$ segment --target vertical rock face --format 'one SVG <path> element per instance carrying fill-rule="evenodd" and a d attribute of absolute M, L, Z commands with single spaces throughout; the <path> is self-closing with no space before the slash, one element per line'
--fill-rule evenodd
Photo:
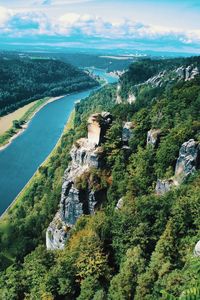
<path fill-rule="evenodd" d="M 199 240 L 195 246 L 194 253 L 194 255 L 199 257 L 200 255 L 200 242 Z"/>
<path fill-rule="evenodd" d="M 122 103 L 122 99 L 120 95 L 121 87 L 120 83 L 119 85 L 118 83 L 117 87 L 116 100 L 117 105 L 118 104 Z"/>
<path fill-rule="evenodd" d="M 88 138 L 80 138 L 73 146 L 70 153 L 72 161 L 70 167 L 65 171 L 60 204 L 59 209 L 49 226 L 46 233 L 46 246 L 48 250 L 63 249 L 66 241 L 70 234 L 70 230 L 82 214 L 93 214 L 96 208 L 100 203 L 104 197 L 104 191 L 98 192 L 94 192 L 90 190 L 82 190 L 76 187 L 75 181 L 88 170 L 92 167 L 95 168 L 99 168 L 101 164 L 103 150 L 100 145 L 104 140 L 104 136 L 112 121 L 112 117 L 109 113 L 105 112 L 104 113 L 92 115 L 88 121 Z"/>
<path fill-rule="evenodd" d="M 170 190 L 172 186 L 175 186 L 180 184 L 183 183 L 186 178 L 191 175 L 199 168 L 200 164 L 200 147 L 199 143 L 194 141 L 194 139 L 190 139 L 190 140 L 182 144 L 182 145 L 179 152 L 179 156 L 177 160 L 175 169 L 175 173 L 174 177 L 168 180 L 162 180 L 158 179 L 157 181 L 156 188 L 156 194 L 161 195 L 165 193 Z"/>
<path fill-rule="evenodd" d="M 194 67 L 193 65 L 190 65 L 186 67 L 186 68 L 182 66 L 177 69 L 176 72 L 179 78 L 179 79 L 187 81 L 191 80 L 195 78 L 195 76 L 199 75 L 199 71 L 198 67 Z"/>
<path fill-rule="evenodd" d="M 175 178 L 178 182 L 182 182 L 185 178 L 194 173 L 199 166 L 200 153 L 200 149 L 199 144 L 192 139 L 190 139 L 190 140 L 184 143 L 181 147 L 179 152 L 179 156 L 176 164 L 175 173 Z"/>
<path fill-rule="evenodd" d="M 147 145 L 151 145 L 152 147 L 156 147 L 158 144 L 161 132 L 160 129 L 152 129 L 148 131 L 147 136 Z"/>
<path fill-rule="evenodd" d="M 94 114 L 91 116 L 90 117 L 88 121 L 88 142 L 93 145 L 100 145 L 104 140 L 105 133 L 109 125 L 112 121 L 112 117 L 111 114 L 107 112 L 104 112 L 100 114 Z"/>
<path fill-rule="evenodd" d="M 122 140 L 124 144 L 128 144 L 128 142 L 132 136 L 133 132 L 134 126 L 132 122 L 125 122 L 123 127 L 122 134 Z"/>

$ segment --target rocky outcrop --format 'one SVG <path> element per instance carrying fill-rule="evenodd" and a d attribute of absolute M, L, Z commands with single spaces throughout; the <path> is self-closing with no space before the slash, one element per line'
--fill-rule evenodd
<path fill-rule="evenodd" d="M 87 172 L 91 168 L 99 168 L 101 165 L 103 151 L 100 145 L 104 140 L 104 136 L 112 121 L 112 117 L 109 113 L 105 112 L 104 113 L 92 115 L 88 121 L 88 138 L 80 138 L 73 146 L 70 153 L 72 161 L 70 165 L 64 174 L 64 178 L 62 187 L 61 200 L 59 205 L 59 209 L 49 226 L 46 233 L 46 246 L 48 250 L 63 249 L 66 241 L 70 235 L 70 230 L 76 222 L 79 217 L 84 214 L 93 214 L 96 208 L 100 203 L 104 197 L 105 191 L 99 191 L 95 192 L 89 189 L 81 189 L 76 186 L 76 180 Z"/>
<path fill-rule="evenodd" d="M 120 93 L 121 89 L 121 85 L 119 83 L 117 86 L 116 100 L 117 105 L 118 104 L 122 103 L 122 99 Z"/>
<path fill-rule="evenodd" d="M 88 121 L 88 142 L 93 145 L 99 145 L 104 141 L 105 133 L 108 127 L 111 123 L 112 122 L 112 118 L 111 114 L 107 112 L 104 112 L 100 114 L 99 113 L 91 115 Z"/>
<path fill-rule="evenodd" d="M 130 104 L 135 103 L 136 99 L 135 95 L 133 93 L 129 93 L 127 100 L 128 103 Z"/>
<path fill-rule="evenodd" d="M 156 188 L 156 194 L 161 195 L 169 191 L 173 186 L 177 186 L 184 182 L 186 178 L 191 175 L 199 168 L 200 162 L 200 146 L 198 142 L 194 141 L 194 139 L 190 139 L 190 140 L 182 144 L 182 145 L 179 152 L 179 156 L 177 160 L 175 169 L 175 173 L 174 177 L 169 179 L 170 180 L 162 180 L 158 179 L 157 181 Z"/>
<path fill-rule="evenodd" d="M 165 70 L 158 73 L 158 74 L 150 78 L 146 81 L 146 84 L 149 84 L 156 87 L 160 87 L 162 85 L 164 76 L 165 76 L 167 72 Z"/>
<path fill-rule="evenodd" d="M 188 176 L 194 173 L 199 166 L 200 152 L 200 148 L 199 144 L 192 139 L 190 139 L 190 140 L 182 144 L 182 145 L 179 152 L 179 156 L 176 164 L 175 173 L 175 179 L 180 183 L 184 181 Z"/>
<path fill-rule="evenodd" d="M 155 188 L 157 196 L 158 195 L 162 195 L 169 191 L 170 191 L 171 187 L 174 186 L 174 181 L 172 179 L 166 180 L 162 180 L 158 179 L 156 184 L 156 188 Z"/>
<path fill-rule="evenodd" d="M 152 147 L 156 147 L 158 145 L 161 132 L 161 130 L 159 129 L 152 129 L 148 131 L 147 136 L 147 145 L 151 145 Z"/>
<path fill-rule="evenodd" d="M 123 144 L 128 145 L 128 141 L 129 141 L 133 134 L 133 132 L 134 126 L 132 122 L 125 122 L 122 130 L 122 140 Z"/>
<path fill-rule="evenodd" d="M 198 74 L 199 76 L 199 71 L 198 67 L 194 67 L 193 65 L 188 65 L 190 66 L 184 67 L 182 66 L 177 69 L 175 70 L 177 71 L 175 71 L 178 76 L 179 79 L 182 80 L 188 81 L 194 79 Z"/>
<path fill-rule="evenodd" d="M 200 242 L 199 240 L 195 246 L 194 251 L 194 255 L 199 257 L 200 255 Z"/>
<path fill-rule="evenodd" d="M 117 203 L 117 204 L 115 208 L 117 210 L 121 210 L 124 204 L 124 202 L 123 198 L 120 198 Z"/>

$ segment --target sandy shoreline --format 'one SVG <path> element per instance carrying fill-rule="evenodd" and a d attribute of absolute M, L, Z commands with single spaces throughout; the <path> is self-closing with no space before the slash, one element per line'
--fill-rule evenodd
<path fill-rule="evenodd" d="M 26 189 L 29 185 L 33 179 L 34 177 L 38 172 L 39 167 L 48 163 L 48 161 L 51 156 L 60 143 L 64 133 L 70 129 L 69 127 L 71 127 L 71 120 L 75 119 L 74 118 L 75 109 L 74 111 L 73 109 L 69 116 L 67 122 L 61 135 L 56 144 L 52 150 L 42 163 L 38 167 L 34 173 L 22 189 L 10 204 L 6 209 L 0 216 L 0 221 L 5 217 L 10 209 L 11 208 L 12 208 L 17 201 L 20 196 Z M 50 101 L 51 102 L 55 101 L 55 100 L 59 99 L 65 96 L 62 96 L 58 97 L 60 98 L 56 97 L 57 99 Z M 50 98 L 49 100 L 51 100 Z"/>
<path fill-rule="evenodd" d="M 0 147 L 0 151 L 1 151 L 7 148 L 12 142 L 14 140 L 20 135 L 27 129 L 29 124 L 32 119 L 42 108 L 48 104 L 64 97 L 65 97 L 65 95 L 61 95 L 63 96 L 51 97 L 49 100 L 39 107 L 38 108 L 33 114 L 29 120 L 23 125 L 22 124 L 22 128 L 15 134 L 11 137 L 5 145 L 1 146 Z"/>

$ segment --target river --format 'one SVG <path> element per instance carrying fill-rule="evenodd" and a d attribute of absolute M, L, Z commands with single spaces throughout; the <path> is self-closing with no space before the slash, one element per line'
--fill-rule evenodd
<path fill-rule="evenodd" d="M 94 89 L 89 90 L 69 95 L 48 104 L 41 109 L 33 118 L 30 122 L 28 128 L 20 135 L 6 148 L 0 152 L 0 215 L 4 212 L 16 197 L 33 175 L 37 169 L 52 151 L 59 139 L 62 133 L 68 118 L 74 107 L 76 101 L 88 97 Z M 117 81 L 117 78 L 111 76 L 103 70 L 97 69 L 92 69 L 93 73 L 105 78 L 108 83 L 113 83 Z"/>

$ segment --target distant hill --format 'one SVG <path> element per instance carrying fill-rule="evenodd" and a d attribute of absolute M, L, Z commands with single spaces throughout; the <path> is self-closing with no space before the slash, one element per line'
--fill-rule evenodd
<path fill-rule="evenodd" d="M 0 115 L 6 114 L 34 100 L 48 96 L 57 96 L 90 88 L 98 84 L 97 82 L 85 73 L 69 64 L 62 61 L 49 58 L 45 59 L 40 57 L 31 58 L 25 57 L 25 58 L 15 54 L 8 54 L 2 53 L 0 57 Z"/>

